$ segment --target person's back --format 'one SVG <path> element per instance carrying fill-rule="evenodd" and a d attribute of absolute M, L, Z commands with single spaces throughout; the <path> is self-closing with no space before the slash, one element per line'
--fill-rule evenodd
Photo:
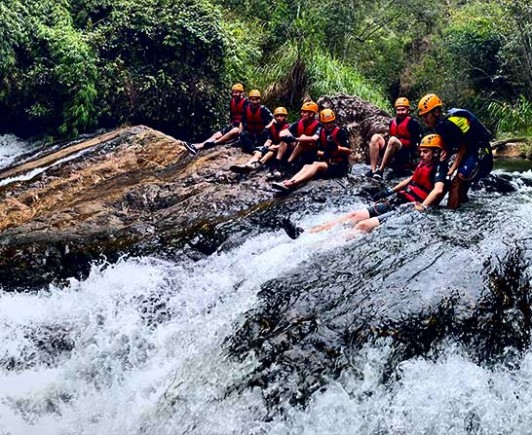
<path fill-rule="evenodd" d="M 448 114 L 443 114 L 443 102 L 436 94 L 427 94 L 418 102 L 418 112 L 427 126 L 443 137 L 446 146 L 445 159 L 449 159 L 452 155 L 456 155 L 449 171 L 450 176 L 456 174 L 452 180 L 449 191 L 448 208 L 453 209 L 457 208 L 460 204 L 468 201 L 467 193 L 472 182 L 486 176 L 493 169 L 493 158 L 489 141 L 490 133 L 471 112 L 464 109 L 451 109 Z"/>

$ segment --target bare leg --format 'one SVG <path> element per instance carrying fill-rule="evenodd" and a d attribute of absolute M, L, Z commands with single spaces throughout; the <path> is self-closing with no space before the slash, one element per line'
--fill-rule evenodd
<path fill-rule="evenodd" d="M 369 213 L 366 208 L 348 213 L 336 219 L 321 225 L 313 227 L 308 231 L 311 233 L 315 233 L 329 230 L 338 225 L 348 222 L 353 225 L 357 224 L 358 222 L 366 220 L 371 220 Z"/>
<path fill-rule="evenodd" d="M 288 185 L 296 186 L 301 184 L 313 178 L 320 172 L 326 171 L 328 167 L 327 162 L 313 162 L 315 163 L 303 165 L 303 168 L 290 179 L 286 181 Z"/>
<path fill-rule="evenodd" d="M 379 220 L 376 216 L 372 218 L 368 218 L 361 221 L 355 226 L 355 231 L 358 232 L 368 233 L 379 226 L 380 224 Z"/>
<path fill-rule="evenodd" d="M 299 156 L 303 150 L 303 145 L 298 142 L 297 142 L 291 154 L 288 159 L 288 163 L 293 163 Z"/>
<path fill-rule="evenodd" d="M 265 164 L 273 158 L 276 154 L 274 151 L 268 151 L 265 155 L 261 157 L 259 161 L 261 164 Z"/>
<path fill-rule="evenodd" d="M 239 127 L 233 127 L 229 132 L 222 136 L 218 138 L 217 138 L 213 141 L 215 145 L 222 144 L 234 139 L 238 137 L 239 133 L 240 132 Z"/>
<path fill-rule="evenodd" d="M 379 169 L 383 172 L 386 167 L 388 167 L 394 155 L 401 149 L 402 145 L 398 138 L 392 136 L 389 140 Z"/>
<path fill-rule="evenodd" d="M 222 137 L 222 132 L 220 131 L 218 131 L 215 133 L 210 137 L 204 141 L 200 143 L 195 144 L 195 147 L 198 149 L 202 149 L 204 146 L 206 142 L 213 142 L 218 139 Z"/>
<path fill-rule="evenodd" d="M 379 134 L 374 134 L 370 141 L 369 148 L 369 152 L 371 171 L 375 172 L 378 163 L 380 150 L 384 148 L 385 144 L 385 141 L 383 136 Z"/>

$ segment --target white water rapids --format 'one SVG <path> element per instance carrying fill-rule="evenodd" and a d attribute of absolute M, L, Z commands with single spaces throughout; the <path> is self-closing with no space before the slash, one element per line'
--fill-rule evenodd
<path fill-rule="evenodd" d="M 244 314 L 258 303 L 256 296 L 262 283 L 294 270 L 317 251 L 343 243 L 327 234 L 290 240 L 280 232 L 263 234 L 226 253 L 215 254 L 202 261 L 167 262 L 152 258 L 126 259 L 114 265 L 95 265 L 85 281 L 72 280 L 68 286 L 45 288 L 36 293 L 10 293 L 0 290 L 0 435 L 229 434 L 529 434 L 532 426 L 532 351 L 524 352 L 514 368 L 503 365 L 488 368 L 472 363 L 457 345 L 450 343 L 444 355 L 434 360 L 419 358 L 402 362 L 394 380 L 384 385 L 381 381 L 387 354 L 390 350 L 386 341 L 364 349 L 353 362 L 353 368 L 314 395 L 307 410 L 291 407 L 286 415 L 265 419 L 266 411 L 259 389 L 232 389 L 257 364 L 252 358 L 240 364 L 226 357 L 223 342 L 241 322 Z M 331 210 L 318 216 L 306 219 L 302 224 L 310 225 L 327 220 L 342 211 Z M 526 200 L 522 207 L 531 209 Z"/>

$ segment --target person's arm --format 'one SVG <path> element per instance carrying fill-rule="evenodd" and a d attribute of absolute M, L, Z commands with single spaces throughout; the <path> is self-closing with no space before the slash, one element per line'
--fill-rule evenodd
<path fill-rule="evenodd" d="M 247 127 L 246 113 L 247 111 L 245 109 L 246 106 L 244 106 L 244 109 L 239 127 L 240 133 L 242 133 Z"/>
<path fill-rule="evenodd" d="M 411 176 L 402 181 L 392 188 L 393 192 L 398 192 L 408 185 L 411 181 L 413 177 Z"/>
<path fill-rule="evenodd" d="M 422 127 L 418 121 L 416 119 L 412 118 L 409 123 L 408 126 L 409 131 L 411 139 L 411 145 L 414 150 L 418 147 L 422 137 Z"/>
<path fill-rule="evenodd" d="M 421 204 L 416 202 L 416 209 L 420 211 L 425 210 L 433 205 L 438 204 L 445 193 L 445 183 L 441 182 L 436 182 L 434 187 L 425 200 Z"/>
<path fill-rule="evenodd" d="M 265 106 L 261 106 L 261 116 L 265 125 L 266 125 L 266 128 L 273 122 L 274 118 L 274 117 L 271 111 Z"/>
<path fill-rule="evenodd" d="M 449 169 L 447 175 L 451 175 L 456 171 L 464 157 L 466 150 L 466 146 L 462 143 L 459 147 L 454 161 L 452 165 Z"/>
<path fill-rule="evenodd" d="M 305 145 L 317 146 L 319 139 L 319 138 L 321 131 L 321 126 L 318 126 L 315 131 L 312 135 L 306 135 L 304 134 L 296 138 L 297 142 L 301 143 Z"/>
<path fill-rule="evenodd" d="M 338 152 L 343 153 L 341 154 L 349 155 L 351 154 L 351 150 L 349 144 L 347 131 L 343 128 L 342 128 L 338 134 L 337 139 L 337 140 L 339 144 L 338 148 Z"/>

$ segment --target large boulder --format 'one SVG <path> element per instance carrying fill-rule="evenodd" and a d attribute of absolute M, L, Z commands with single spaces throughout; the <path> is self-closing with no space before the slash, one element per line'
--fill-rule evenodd
<path fill-rule="evenodd" d="M 338 124 L 346 128 L 349 133 L 351 147 L 353 151 L 351 158 L 352 162 L 364 162 L 366 158 L 369 141 L 374 134 L 381 134 L 386 136 L 388 133 L 389 124 L 392 118 L 389 114 L 381 110 L 375 106 L 355 96 L 351 96 L 341 94 L 334 96 L 321 97 L 318 101 L 320 108 L 330 108 L 335 112 Z"/>
<path fill-rule="evenodd" d="M 265 180 L 265 171 L 247 176 L 234 175 L 227 169 L 232 163 L 245 162 L 249 157 L 234 147 L 219 147 L 192 157 L 180 141 L 144 126 L 119 129 L 84 141 L 55 147 L 48 151 L 40 149 L 0 174 L 0 280 L 5 288 L 39 286 L 58 279 L 84 275 L 94 260 L 114 261 L 124 254 L 188 255 L 194 258 L 212 254 L 230 239 L 234 241 L 250 232 L 257 232 L 278 225 L 279 215 L 297 205 L 304 207 L 306 202 L 323 201 L 324 193 L 345 189 L 333 180 L 314 182 L 300 189 L 288 199 L 276 194 Z"/>

